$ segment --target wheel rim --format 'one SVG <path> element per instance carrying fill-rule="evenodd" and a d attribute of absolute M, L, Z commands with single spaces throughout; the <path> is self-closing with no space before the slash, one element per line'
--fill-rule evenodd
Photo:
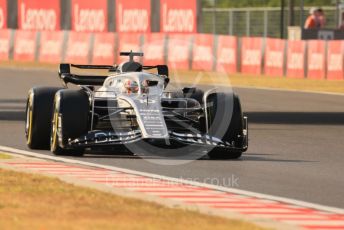
<path fill-rule="evenodd" d="M 57 147 L 57 142 L 58 134 L 57 136 L 58 126 L 58 113 L 54 107 L 54 112 L 52 122 L 52 128 L 50 141 L 51 143 L 51 151 L 55 151 Z"/>
<path fill-rule="evenodd" d="M 32 135 L 32 98 L 30 94 L 30 96 L 27 105 L 26 114 L 26 118 L 25 131 L 27 140 L 27 144 L 29 144 L 31 143 Z"/>

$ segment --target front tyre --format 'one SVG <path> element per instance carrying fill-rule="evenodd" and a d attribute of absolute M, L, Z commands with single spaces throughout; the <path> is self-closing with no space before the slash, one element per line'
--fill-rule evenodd
<path fill-rule="evenodd" d="M 84 91 L 80 90 L 71 90 L 67 89 L 65 90 L 61 90 L 56 93 L 54 103 L 54 110 L 53 114 L 52 123 L 50 143 L 50 149 L 54 154 L 59 155 L 66 155 L 81 156 L 84 152 L 84 148 L 77 148 L 69 146 L 69 141 L 77 138 L 87 133 L 88 129 L 89 102 L 88 95 Z"/>
<path fill-rule="evenodd" d="M 209 95 L 207 103 L 211 105 L 208 109 L 208 114 L 210 123 L 210 127 L 209 131 L 210 135 L 215 136 L 221 138 L 223 142 L 230 143 L 233 148 L 217 147 L 208 152 L 209 159 L 237 159 L 241 157 L 243 152 L 246 151 L 247 146 L 246 139 L 244 134 L 245 124 L 244 118 L 242 112 L 240 100 L 238 96 L 232 93 L 214 93 Z M 229 124 L 225 125 L 224 119 L 228 120 L 230 118 Z M 227 104 L 228 108 L 227 111 L 224 107 L 225 103 L 231 103 Z"/>

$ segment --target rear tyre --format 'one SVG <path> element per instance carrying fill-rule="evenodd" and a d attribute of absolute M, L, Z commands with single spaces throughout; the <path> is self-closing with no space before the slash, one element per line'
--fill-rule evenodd
<path fill-rule="evenodd" d="M 56 92 L 62 88 L 54 87 L 36 87 L 29 90 L 26 108 L 26 112 L 25 133 L 27 142 L 27 146 L 31 149 L 49 149 L 50 137 L 51 124 L 53 109 L 53 105 L 54 97 Z"/>
<path fill-rule="evenodd" d="M 81 90 L 71 90 L 67 89 L 65 90 L 61 90 L 56 93 L 54 103 L 54 111 L 53 115 L 51 132 L 50 145 L 50 149 L 54 154 L 59 155 L 63 155 L 82 156 L 84 152 L 84 148 L 73 148 L 69 146 L 69 141 L 77 138 L 84 134 L 86 134 L 88 130 L 89 100 L 87 94 Z"/>
<path fill-rule="evenodd" d="M 239 97 L 237 95 L 229 93 L 214 93 L 209 96 L 207 102 L 211 105 L 208 109 L 208 113 L 210 124 L 209 134 L 217 137 L 221 138 L 223 142 L 227 142 L 235 146 L 232 146 L 239 149 L 235 150 L 222 147 L 216 147 L 207 153 L 210 159 L 237 159 L 241 157 L 243 150 L 240 150 L 245 146 L 243 134 L 244 124 L 242 111 Z M 224 110 L 223 106 L 230 101 L 232 107 L 225 109 Z M 225 126 L 225 118 L 227 121 L 230 116 L 231 118 L 230 123 Z"/>

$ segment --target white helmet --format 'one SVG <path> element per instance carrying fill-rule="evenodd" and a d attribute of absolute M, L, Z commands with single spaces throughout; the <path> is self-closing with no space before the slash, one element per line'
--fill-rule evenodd
<path fill-rule="evenodd" d="M 125 79 L 124 86 L 124 87 L 127 93 L 137 93 L 139 89 L 139 87 L 138 83 L 134 80 L 127 79 L 126 81 Z"/>

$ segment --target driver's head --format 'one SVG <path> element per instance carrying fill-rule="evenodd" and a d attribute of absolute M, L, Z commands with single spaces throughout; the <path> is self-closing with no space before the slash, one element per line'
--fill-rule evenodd
<path fill-rule="evenodd" d="M 128 79 L 126 81 L 125 79 L 124 86 L 127 93 L 138 93 L 139 87 L 136 81 Z"/>

